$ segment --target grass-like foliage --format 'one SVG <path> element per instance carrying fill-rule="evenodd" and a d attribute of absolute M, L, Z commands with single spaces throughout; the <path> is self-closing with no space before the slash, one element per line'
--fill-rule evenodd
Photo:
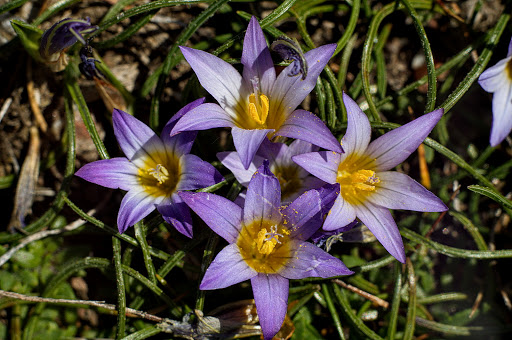
<path fill-rule="evenodd" d="M 3 84 L 0 93 L 0 190 L 2 225 L 0 229 L 0 339 L 126 338 L 247 339 L 503 339 L 512 337 L 511 270 L 512 260 L 512 138 L 512 43 L 511 2 L 507 0 L 285 1 L 171 0 L 53 1 L 13 0 L 0 4 L 0 66 Z"/>

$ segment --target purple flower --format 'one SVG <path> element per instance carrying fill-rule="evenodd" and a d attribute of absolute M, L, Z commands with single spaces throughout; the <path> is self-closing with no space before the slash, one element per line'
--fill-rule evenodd
<path fill-rule="evenodd" d="M 281 191 L 279 181 L 270 171 L 268 161 L 258 168 L 249 184 L 244 206 L 240 207 L 227 199 L 213 194 L 205 193 L 179 192 L 182 198 L 206 223 L 214 231 L 230 243 L 218 255 L 207 270 L 200 286 L 201 290 L 210 290 L 224 288 L 250 279 L 262 331 L 265 339 L 270 339 L 279 331 L 286 314 L 288 294 L 288 279 L 300 279 L 310 277 L 320 277 L 325 278 L 341 275 L 348 275 L 353 273 L 338 259 L 328 254 L 314 245 L 305 241 L 320 227 L 320 223 L 308 223 L 321 209 L 320 197 L 316 189 L 306 192 L 286 207 L 281 208 Z"/>
<path fill-rule="evenodd" d="M 247 169 L 243 165 L 237 152 L 221 152 L 217 154 L 217 158 L 232 172 L 240 184 L 247 187 L 254 173 L 263 163 L 265 159 L 269 159 L 270 168 L 271 172 L 278 178 L 281 186 L 281 199 L 285 204 L 292 201 L 308 190 L 318 188 L 326 183 L 310 174 L 292 161 L 292 156 L 310 152 L 317 151 L 319 148 L 310 143 L 299 140 L 293 141 L 289 146 L 282 143 L 273 143 L 268 140 L 264 140 L 255 156 Z"/>
<path fill-rule="evenodd" d="M 59 59 L 60 53 L 74 44 L 79 41 L 86 46 L 86 42 L 82 35 L 94 32 L 99 28 L 90 24 L 90 17 L 85 20 L 66 18 L 56 23 L 49 29 L 44 32 L 42 36 L 39 51 L 42 58 L 50 62 L 54 62 Z"/>
<path fill-rule="evenodd" d="M 148 215 L 156 208 L 162 215 L 165 221 L 171 224 L 181 233 L 192 238 L 192 222 L 189 209 L 177 193 L 178 190 L 193 190 L 212 185 L 221 181 L 222 177 L 212 165 L 189 153 L 196 136 L 196 132 L 190 132 L 173 137 L 169 137 L 171 129 L 184 114 L 204 102 L 204 97 L 191 103 L 182 108 L 177 114 L 173 116 L 163 129 L 161 139 L 150 128 L 132 116 L 120 110 L 115 109 L 112 116 L 115 135 L 121 148 L 126 156 L 93 162 L 85 165 L 77 171 L 76 175 L 90 182 L 110 188 L 119 188 L 128 192 L 122 200 L 117 220 L 119 232 L 123 233 L 128 228 Z"/>
<path fill-rule="evenodd" d="M 512 129 L 512 40 L 510 41 L 506 58 L 501 60 L 496 64 L 485 71 L 479 77 L 478 82 L 483 89 L 488 92 L 493 93 L 492 106 L 493 119 L 490 138 L 490 143 L 492 147 L 496 146 L 505 139 Z"/>
<path fill-rule="evenodd" d="M 348 124 L 346 133 L 342 141 L 345 153 L 327 152 L 317 152 L 295 156 L 292 159 L 313 175 L 331 184 L 337 184 L 338 195 L 324 223 L 323 229 L 330 231 L 349 224 L 357 217 L 365 224 L 391 255 L 401 262 L 405 263 L 405 253 L 403 243 L 398 228 L 391 215 L 389 209 L 399 209 L 435 212 L 444 211 L 448 209 L 441 200 L 407 175 L 393 171 L 388 171 L 406 159 L 422 142 L 444 114 L 442 109 L 436 110 L 385 134 L 370 143 L 371 129 L 368 119 L 356 103 L 345 93 L 343 99 L 347 110 Z"/>
<path fill-rule="evenodd" d="M 335 50 L 336 44 L 325 45 L 307 52 L 304 56 L 308 65 L 307 77 L 303 80 L 300 75 L 289 77 L 290 71 L 296 67 L 293 63 L 277 76 L 265 38 L 257 20 L 253 17 L 250 22 L 245 37 L 241 61 L 244 67 L 242 75 L 230 64 L 206 52 L 181 46 L 182 53 L 195 72 L 202 86 L 217 100 L 219 104 L 204 104 L 189 112 L 172 130 L 173 135 L 183 131 L 200 130 L 221 127 L 231 127 L 235 147 L 245 168 L 249 167 L 252 159 L 264 139 L 279 136 L 300 139 L 333 151 L 342 152 L 341 146 L 318 117 L 308 111 L 295 109 L 311 91 L 316 84 L 316 80 Z"/>

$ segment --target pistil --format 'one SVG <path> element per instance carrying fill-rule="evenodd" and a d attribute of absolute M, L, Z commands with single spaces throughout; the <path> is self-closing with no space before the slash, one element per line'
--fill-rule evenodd
<path fill-rule="evenodd" d="M 167 169 L 162 165 L 161 164 L 157 164 L 155 168 L 148 169 L 147 171 L 149 175 L 153 176 L 157 180 L 160 185 L 164 183 L 169 179 L 169 173 Z"/>

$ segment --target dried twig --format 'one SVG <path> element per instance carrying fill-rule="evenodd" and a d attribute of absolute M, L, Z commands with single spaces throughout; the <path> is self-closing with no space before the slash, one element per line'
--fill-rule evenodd
<path fill-rule="evenodd" d="M 38 125 L 42 132 L 46 133 L 48 127 L 43 115 L 35 98 L 34 85 L 32 78 L 32 60 L 29 58 L 27 62 L 27 85 L 26 85 L 29 102 L 32 110 L 34 114 L 35 119 Z"/>
<path fill-rule="evenodd" d="M 61 304 L 80 305 L 84 305 L 98 307 L 103 308 L 117 313 L 116 306 L 112 304 L 108 304 L 103 301 L 77 300 L 63 299 L 45 298 L 34 296 L 30 296 L 17 293 L 0 290 L 0 295 L 5 297 L 24 301 L 40 303 L 56 303 Z M 126 316 L 131 317 L 137 317 L 146 319 L 152 321 L 161 322 L 165 319 L 148 313 L 130 308 L 126 308 Z"/>
<path fill-rule="evenodd" d="M 386 301 L 378 297 L 360 289 L 356 287 L 346 283 L 338 279 L 335 279 L 331 281 L 335 283 L 342 287 L 351 291 L 373 302 L 373 303 L 386 309 L 389 307 L 389 303 Z"/>
<path fill-rule="evenodd" d="M 11 105 L 13 100 L 11 97 L 10 97 L 6 99 L 2 105 L 1 109 L 0 110 L 0 123 L 7 112 Z"/>

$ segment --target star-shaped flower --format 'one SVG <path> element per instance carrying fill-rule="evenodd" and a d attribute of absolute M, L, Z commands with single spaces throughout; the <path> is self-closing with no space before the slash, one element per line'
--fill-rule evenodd
<path fill-rule="evenodd" d="M 189 153 L 196 135 L 194 131 L 170 138 L 170 131 L 176 123 L 185 113 L 203 103 L 204 97 L 191 103 L 182 108 L 165 126 L 159 138 L 150 128 L 134 117 L 120 110 L 115 109 L 112 116 L 115 135 L 121 148 L 126 156 L 93 162 L 85 165 L 77 171 L 76 175 L 90 182 L 110 188 L 119 188 L 128 192 L 122 200 L 117 220 L 119 232 L 123 233 L 128 228 L 148 215 L 156 208 L 162 215 L 165 221 L 171 224 L 181 233 L 192 238 L 192 222 L 189 209 L 177 193 L 178 190 L 193 190 L 209 186 L 221 181 L 222 177 L 212 165 Z"/>
<path fill-rule="evenodd" d="M 232 172 L 240 184 L 247 187 L 255 171 L 262 165 L 264 160 L 268 159 L 271 172 L 278 178 L 281 186 L 281 200 L 285 203 L 291 202 L 302 194 L 307 190 L 319 188 L 326 183 L 315 177 L 310 175 L 309 173 L 292 161 L 292 156 L 317 151 L 320 149 L 310 143 L 299 140 L 293 141 L 289 146 L 283 143 L 273 143 L 268 140 L 264 140 L 252 161 L 248 169 L 244 167 L 237 152 L 221 152 L 216 155 L 220 162 Z"/>
<path fill-rule="evenodd" d="M 407 158 L 422 142 L 444 114 L 442 109 L 436 110 L 385 134 L 370 143 L 371 131 L 369 120 L 356 103 L 345 93 L 343 98 L 347 111 L 348 123 L 346 133 L 341 142 L 346 153 L 326 152 L 317 152 L 294 156 L 293 160 L 309 172 L 328 183 L 337 185 L 338 196 L 325 220 L 323 229 L 328 231 L 337 229 L 353 222 L 356 216 L 366 225 L 388 252 L 401 262 L 405 262 L 405 253 L 403 243 L 398 228 L 391 215 L 389 209 L 400 209 L 430 212 L 440 212 L 448 209 L 444 203 L 433 194 L 407 175 L 394 171 L 389 171 Z"/>
<path fill-rule="evenodd" d="M 250 279 L 262 331 L 265 339 L 270 339 L 279 331 L 286 314 L 288 294 L 288 279 L 300 279 L 310 277 L 320 277 L 325 278 L 353 273 L 339 260 L 312 244 L 305 241 L 320 227 L 321 223 L 308 223 L 321 209 L 321 202 L 319 194 L 316 190 L 310 190 L 285 207 L 281 209 L 281 191 L 279 181 L 270 170 L 267 160 L 257 170 L 249 184 L 244 206 L 240 207 L 227 199 L 210 193 L 179 192 L 182 198 L 206 223 L 214 231 L 229 243 L 216 257 L 207 270 L 200 286 L 202 290 L 220 289 Z"/>
<path fill-rule="evenodd" d="M 509 45 L 508 52 L 506 57 L 493 66 L 489 68 L 480 75 L 478 82 L 483 89 L 488 92 L 493 93 L 492 106 L 493 119 L 490 137 L 490 142 L 491 146 L 496 146 L 504 140 L 508 136 L 512 129 L 512 39 Z"/>
<path fill-rule="evenodd" d="M 181 46 L 182 53 L 195 72 L 202 86 L 217 100 L 219 104 L 210 103 L 202 105 L 191 111 L 180 120 L 172 131 L 173 135 L 183 131 L 200 130 L 222 127 L 232 127 L 233 141 L 246 170 L 265 137 L 282 136 L 304 140 L 329 150 L 342 152 L 341 146 L 318 117 L 308 111 L 295 109 L 314 88 L 318 77 L 335 50 L 336 44 L 325 45 L 307 52 L 304 56 L 308 66 L 307 77 L 302 80 L 302 73 L 291 76 L 295 63 L 291 64 L 277 76 L 265 38 L 257 20 L 253 17 L 250 22 L 245 36 L 241 61 L 244 67 L 242 76 L 232 65 L 206 52 Z"/>

